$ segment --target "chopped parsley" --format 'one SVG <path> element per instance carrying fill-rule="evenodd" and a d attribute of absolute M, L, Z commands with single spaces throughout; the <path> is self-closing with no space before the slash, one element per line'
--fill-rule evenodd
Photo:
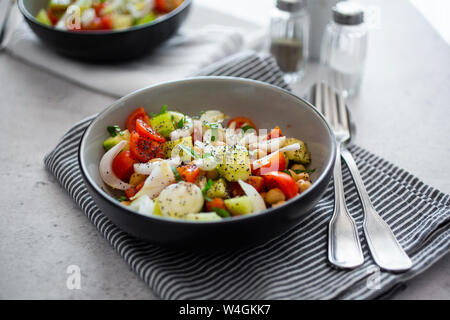
<path fill-rule="evenodd" d="M 175 177 L 175 179 L 177 182 L 182 180 L 181 176 L 178 171 L 177 168 L 173 167 L 172 166 L 172 170 Z"/>
<path fill-rule="evenodd" d="M 185 117 L 184 117 L 182 118 L 181 118 L 177 124 L 177 125 L 176 127 L 180 129 L 183 128 L 185 121 Z"/>
<path fill-rule="evenodd" d="M 120 202 L 126 201 L 129 199 L 127 197 L 123 196 L 119 197 L 115 199 Z"/>
<path fill-rule="evenodd" d="M 224 218 L 230 217 L 230 213 L 226 210 L 221 208 L 213 207 L 212 210 L 218 214 L 220 216 Z"/>
<path fill-rule="evenodd" d="M 107 127 L 107 131 L 108 131 L 111 137 L 116 137 L 118 134 L 122 136 L 125 134 L 123 133 L 118 125 L 113 125 L 115 126 L 109 126 Z"/>

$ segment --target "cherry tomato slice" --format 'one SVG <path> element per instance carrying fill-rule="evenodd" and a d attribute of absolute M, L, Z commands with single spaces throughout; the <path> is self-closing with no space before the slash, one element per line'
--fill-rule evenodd
<path fill-rule="evenodd" d="M 126 126 L 130 133 L 131 133 L 135 130 L 136 126 L 136 120 L 138 119 L 142 119 L 144 122 L 149 123 L 149 119 L 150 120 L 145 110 L 141 107 L 139 107 L 130 114 L 127 120 L 126 125 Z"/>
<path fill-rule="evenodd" d="M 155 0 L 155 9 L 161 12 L 168 12 L 168 8 L 167 5 L 166 0 Z"/>
<path fill-rule="evenodd" d="M 252 174 L 257 176 L 274 171 L 281 171 L 286 170 L 286 159 L 283 152 L 279 152 L 273 156 L 269 159 L 269 163 L 260 168 L 256 169 L 257 170 L 252 170 Z"/>
<path fill-rule="evenodd" d="M 207 201 L 206 204 L 206 208 L 208 212 L 214 211 L 214 208 L 220 209 L 227 210 L 223 199 L 219 198 L 215 198 L 210 201 Z"/>
<path fill-rule="evenodd" d="M 113 161 L 112 166 L 113 171 L 116 176 L 120 179 L 124 181 L 128 181 L 134 171 L 134 167 L 133 166 L 136 161 L 135 161 L 131 155 L 130 151 L 122 151 L 117 155 Z"/>
<path fill-rule="evenodd" d="M 50 8 L 48 9 L 47 10 L 47 14 L 53 26 L 57 24 L 62 15 L 61 13 L 54 13 Z"/>
<path fill-rule="evenodd" d="M 265 182 L 266 186 L 270 189 L 275 188 L 279 188 L 283 192 L 287 199 L 295 197 L 298 193 L 298 186 L 295 180 L 291 176 L 287 174 L 282 172 L 275 171 L 273 172 L 267 173 L 263 175 Z"/>
<path fill-rule="evenodd" d="M 125 194 L 128 199 L 130 199 L 138 193 L 143 186 L 145 182 L 145 181 L 135 186 L 137 187 L 132 187 L 126 190 L 125 189 Z"/>
<path fill-rule="evenodd" d="M 181 177 L 184 181 L 194 183 L 198 177 L 200 172 L 200 169 L 195 165 L 187 165 L 179 167 L 178 166 L 177 170 Z"/>
<path fill-rule="evenodd" d="M 108 4 L 106 3 L 96 3 L 92 4 L 92 7 L 95 11 L 97 16 L 102 16 L 102 10 L 106 8 Z"/>
<path fill-rule="evenodd" d="M 154 158 L 164 158 L 164 152 L 162 144 L 160 143 L 145 137 L 141 137 L 136 131 L 132 131 L 130 138 L 130 151 L 132 156 L 139 161 L 144 163 Z"/>
<path fill-rule="evenodd" d="M 283 136 L 281 129 L 277 126 L 275 128 L 270 131 L 267 137 L 267 141 L 268 140 L 275 138 L 278 138 Z"/>
<path fill-rule="evenodd" d="M 152 129 L 150 125 L 142 119 L 138 118 L 136 121 L 136 130 L 138 134 L 142 137 L 145 137 L 150 139 L 161 143 L 165 142 L 165 138 Z"/>
<path fill-rule="evenodd" d="M 259 176 L 250 176 L 247 180 L 246 182 L 254 187 L 258 192 L 262 192 L 264 189 L 264 178 Z"/>
<path fill-rule="evenodd" d="M 236 124 L 236 129 L 239 129 L 245 126 L 246 125 L 248 125 L 257 130 L 257 128 L 255 124 L 249 119 L 245 117 L 236 117 L 228 121 L 227 127 L 230 127 L 231 123 L 235 122 Z"/>

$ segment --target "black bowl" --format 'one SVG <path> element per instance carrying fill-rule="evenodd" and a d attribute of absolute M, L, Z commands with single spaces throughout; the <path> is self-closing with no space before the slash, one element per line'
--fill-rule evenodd
<path fill-rule="evenodd" d="M 79 149 L 79 160 L 82 173 L 89 191 L 100 208 L 117 226 L 137 237 L 160 245 L 178 248 L 222 250 L 259 244 L 285 232 L 296 224 L 321 198 L 330 180 L 334 163 L 336 150 L 333 133 L 323 116 L 310 104 L 287 91 L 261 82 L 236 78 L 218 77 L 202 77 L 163 83 L 134 92 L 122 98 L 103 111 L 89 126 L 84 134 Z M 103 182 L 99 174 L 99 162 L 104 153 L 101 142 L 108 137 L 106 126 L 116 124 L 124 128 L 126 119 L 130 112 L 139 106 L 143 106 L 147 112 L 157 112 L 166 103 L 171 110 L 176 110 L 192 115 L 198 114 L 206 108 L 220 110 L 230 116 L 245 116 L 251 118 L 259 128 L 272 128 L 278 124 L 286 136 L 296 137 L 307 142 L 312 155 L 311 168 L 317 169 L 311 176 L 314 184 L 307 191 L 278 207 L 261 212 L 227 219 L 217 222 L 194 222 L 156 216 L 146 216 L 130 210 L 115 200 L 109 189 Z"/>
<path fill-rule="evenodd" d="M 117 62 L 136 58 L 145 55 L 175 34 L 187 16 L 193 0 L 184 0 L 183 4 L 171 12 L 163 16 L 148 24 L 137 26 L 122 30 L 112 31 L 72 32 L 56 29 L 42 24 L 37 21 L 35 17 L 41 8 L 47 8 L 48 0 L 19 0 L 18 5 L 26 21 L 36 35 L 43 41 L 45 45 L 63 55 L 78 59 L 99 62 Z"/>

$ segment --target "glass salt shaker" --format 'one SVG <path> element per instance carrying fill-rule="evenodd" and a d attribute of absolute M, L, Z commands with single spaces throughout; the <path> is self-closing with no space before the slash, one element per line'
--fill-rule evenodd
<path fill-rule="evenodd" d="M 364 12 L 362 7 L 356 3 L 349 1 L 344 1 L 336 4 L 333 10 L 333 20 L 327 25 L 322 42 L 320 62 L 325 69 L 323 75 L 325 81 L 336 89 L 341 91 L 344 97 L 350 97 L 356 95 L 359 91 L 362 79 L 366 57 L 367 47 L 367 29 L 364 23 Z"/>
<path fill-rule="evenodd" d="M 309 23 L 309 15 L 306 9 L 306 0 L 277 0 L 275 9 L 272 15 L 270 27 L 270 52 L 275 58 L 279 67 L 285 74 L 285 81 L 288 83 L 294 83 L 304 76 L 308 57 Z"/>

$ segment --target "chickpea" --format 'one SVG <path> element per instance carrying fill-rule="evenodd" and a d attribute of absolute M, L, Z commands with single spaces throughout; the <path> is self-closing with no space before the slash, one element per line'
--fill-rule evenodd
<path fill-rule="evenodd" d="M 280 201 L 271 205 L 273 206 L 271 207 L 277 207 L 285 203 L 287 201 Z"/>
<path fill-rule="evenodd" d="M 206 171 L 206 178 L 209 179 L 216 180 L 218 177 L 218 173 L 216 169 L 210 171 Z"/>
<path fill-rule="evenodd" d="M 306 170 L 306 169 L 303 165 L 299 164 L 295 164 L 290 168 L 293 170 Z"/>
<path fill-rule="evenodd" d="M 269 190 L 266 194 L 264 198 L 267 203 L 270 204 L 274 204 L 281 201 L 285 201 L 286 199 L 285 195 L 284 194 L 280 189 L 276 188 Z"/>
<path fill-rule="evenodd" d="M 299 193 L 301 193 L 307 190 L 312 185 L 310 181 L 300 180 L 299 181 L 298 179 L 297 184 L 299 188 Z"/>
<path fill-rule="evenodd" d="M 297 180 L 302 180 L 310 182 L 308 181 L 310 181 L 310 177 L 308 173 L 298 173 L 300 174 L 296 174 L 297 178 Z"/>

